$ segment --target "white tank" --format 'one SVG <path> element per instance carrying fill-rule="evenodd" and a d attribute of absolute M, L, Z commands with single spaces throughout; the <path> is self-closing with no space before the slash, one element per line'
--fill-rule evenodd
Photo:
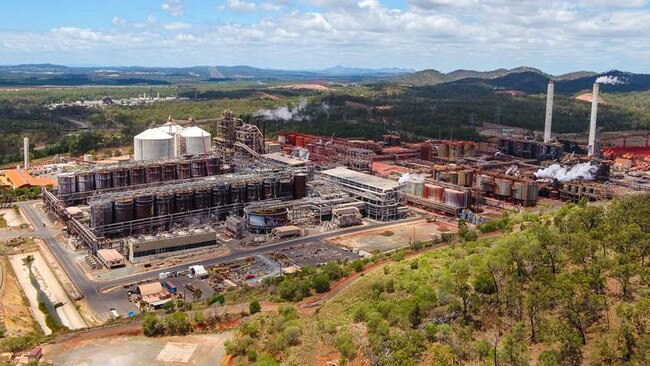
<path fill-rule="evenodd" d="M 180 136 L 185 140 L 185 152 L 188 154 L 201 154 L 206 153 L 210 150 L 211 146 L 211 134 L 204 130 L 196 126 L 192 126 L 187 128 L 180 132 Z"/>
<path fill-rule="evenodd" d="M 145 131 L 134 137 L 134 160 L 139 161 L 152 160 L 171 157 L 174 157 L 173 141 L 173 137 L 157 128 L 153 128 Z"/>
<path fill-rule="evenodd" d="M 181 133 L 184 129 L 183 127 L 177 124 L 175 124 L 171 122 L 168 122 L 158 127 L 155 128 L 159 130 L 160 130 L 172 136 L 176 134 Z"/>

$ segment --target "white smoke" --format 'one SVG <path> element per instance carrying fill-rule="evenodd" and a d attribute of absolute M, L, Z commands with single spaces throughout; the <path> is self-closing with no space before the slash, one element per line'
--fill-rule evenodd
<path fill-rule="evenodd" d="M 303 99 L 296 108 L 290 108 L 286 106 L 280 107 L 273 109 L 261 109 L 254 113 L 254 117 L 261 117 L 266 120 L 275 120 L 288 121 L 293 120 L 300 121 L 309 119 L 309 116 L 302 114 L 306 109 L 308 103 L 306 99 Z"/>
<path fill-rule="evenodd" d="M 563 182 L 581 178 L 585 180 L 593 180 L 598 167 L 587 162 L 575 165 L 568 170 L 558 164 L 554 164 L 544 169 L 540 169 L 533 175 L 540 180 L 547 180 L 556 179 L 561 182 Z"/>
<path fill-rule="evenodd" d="M 404 183 L 408 182 L 417 183 L 423 183 L 426 175 L 422 174 L 410 173 L 406 172 L 408 173 L 403 173 L 401 177 L 399 178 L 398 183 Z"/>
<path fill-rule="evenodd" d="M 627 80 L 623 79 L 619 79 L 619 77 L 615 76 L 604 75 L 596 79 L 596 83 L 602 84 L 615 85 L 627 84 L 628 82 Z"/>

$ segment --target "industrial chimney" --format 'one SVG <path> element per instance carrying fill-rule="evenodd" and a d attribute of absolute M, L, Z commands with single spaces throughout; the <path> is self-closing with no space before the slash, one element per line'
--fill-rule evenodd
<path fill-rule="evenodd" d="M 544 134 L 544 143 L 551 143 L 551 131 L 553 110 L 554 88 L 554 84 L 551 79 L 548 84 L 547 94 L 546 111 L 545 125 Z"/>
<path fill-rule="evenodd" d="M 593 84 L 592 98 L 592 102 L 590 122 L 589 132 L 588 147 L 588 156 L 594 156 L 596 153 L 596 139 L 597 117 L 598 106 L 599 92 L 599 86 L 598 82 Z"/>
<path fill-rule="evenodd" d="M 25 136 L 23 140 L 24 164 L 24 170 L 26 171 L 29 167 L 29 139 L 26 137 Z"/>

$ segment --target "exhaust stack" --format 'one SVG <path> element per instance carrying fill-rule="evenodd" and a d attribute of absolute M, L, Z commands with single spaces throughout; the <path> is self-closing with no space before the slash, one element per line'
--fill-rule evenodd
<path fill-rule="evenodd" d="M 26 137 L 24 137 L 23 142 L 24 163 L 23 166 L 24 170 L 27 171 L 29 167 L 29 139 Z"/>
<path fill-rule="evenodd" d="M 588 156 L 594 156 L 596 153 L 596 139 L 597 117 L 598 106 L 599 92 L 599 86 L 598 82 L 593 84 L 592 98 L 592 102 L 590 122 L 589 130 L 588 149 Z"/>
<path fill-rule="evenodd" d="M 544 143 L 551 143 L 551 137 L 552 117 L 553 113 L 554 91 L 554 82 L 550 79 L 548 86 L 547 92 L 546 113 L 544 135 Z"/>

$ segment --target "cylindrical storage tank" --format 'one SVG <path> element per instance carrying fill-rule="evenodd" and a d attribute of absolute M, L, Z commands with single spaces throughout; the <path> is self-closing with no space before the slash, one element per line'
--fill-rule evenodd
<path fill-rule="evenodd" d="M 134 218 L 134 202 L 133 198 L 119 198 L 114 203 L 114 222 L 118 223 L 123 222 L 132 221 Z"/>
<path fill-rule="evenodd" d="M 449 147 L 449 158 L 452 159 L 456 159 L 461 155 L 459 149 L 460 151 L 459 145 L 455 144 L 450 144 Z"/>
<path fill-rule="evenodd" d="M 154 213 L 154 195 L 143 195 L 135 198 L 135 215 L 136 219 L 142 219 L 152 217 Z"/>
<path fill-rule="evenodd" d="M 134 160 L 139 161 L 153 160 L 174 157 L 174 146 L 173 137 L 159 129 L 153 128 L 145 131 L 134 137 Z"/>
<path fill-rule="evenodd" d="M 274 208 L 268 209 L 247 207 L 245 210 L 248 228 L 257 232 L 269 232 L 274 228 L 287 225 L 289 221 L 288 218 L 288 208 L 284 207 Z"/>
<path fill-rule="evenodd" d="M 442 143 L 437 146 L 437 153 L 438 157 L 440 157 L 444 158 L 449 157 L 449 148 L 448 144 L 444 143 Z"/>
<path fill-rule="evenodd" d="M 180 132 L 180 136 L 184 139 L 186 148 L 185 150 L 187 154 L 197 155 L 200 154 L 206 154 L 211 148 L 211 134 L 197 126 L 193 126 L 187 128 Z"/>
<path fill-rule="evenodd" d="M 465 192 L 456 190 L 448 189 L 444 189 L 444 200 L 445 204 L 455 207 L 466 207 L 466 196 Z"/>
<path fill-rule="evenodd" d="M 57 175 L 58 191 L 59 195 L 68 195 L 74 193 L 76 193 L 77 189 L 76 182 L 76 178 L 74 174 L 67 173 Z"/>
<path fill-rule="evenodd" d="M 527 192 L 526 201 L 530 203 L 537 202 L 539 195 L 539 187 L 537 183 L 535 182 L 529 182 L 528 184 L 528 188 Z"/>
<path fill-rule="evenodd" d="M 296 140 L 295 145 L 299 147 L 304 147 L 305 143 L 305 139 L 304 136 L 298 136 L 300 135 L 296 136 Z"/>
<path fill-rule="evenodd" d="M 468 143 L 465 147 L 464 156 L 471 157 L 475 156 L 476 154 L 476 145 L 472 143 Z"/>
<path fill-rule="evenodd" d="M 77 192 L 86 192 L 95 190 L 95 177 L 93 173 L 89 172 L 82 172 L 77 175 Z"/>
<path fill-rule="evenodd" d="M 226 205 L 229 203 L 229 197 L 228 199 L 230 187 L 224 183 L 220 183 L 212 187 L 211 194 L 211 207 L 218 207 Z"/>
<path fill-rule="evenodd" d="M 278 183 L 277 179 L 271 178 L 269 178 L 264 181 L 264 188 L 263 199 L 269 199 L 274 198 L 276 197 L 276 193 L 278 189 Z"/>
<path fill-rule="evenodd" d="M 494 192 L 495 178 L 491 176 L 483 174 L 477 178 L 477 186 L 481 191 L 490 193 Z"/>
<path fill-rule="evenodd" d="M 174 213 L 174 194 L 166 192 L 162 192 L 155 195 L 154 214 L 155 216 L 159 216 L 168 215 Z"/>
<path fill-rule="evenodd" d="M 113 172 L 109 170 L 101 170 L 96 172 L 95 173 L 95 189 L 97 190 L 108 189 L 112 187 L 113 181 Z"/>
<path fill-rule="evenodd" d="M 527 191 L 528 187 L 525 183 L 521 182 L 514 182 L 512 186 L 512 198 L 519 201 L 525 201 L 525 197 L 527 197 Z"/>
<path fill-rule="evenodd" d="M 176 178 L 176 163 L 167 163 L 163 164 L 161 169 L 162 169 L 161 177 L 162 181 L 168 181 L 175 180 Z"/>
<path fill-rule="evenodd" d="M 221 158 L 216 156 L 211 156 L 207 158 L 207 174 L 211 176 L 220 174 Z"/>
<path fill-rule="evenodd" d="M 130 181 L 130 185 L 140 185 L 145 184 L 146 180 L 145 181 L 146 177 L 145 168 L 142 166 L 135 166 L 130 169 L 129 174 Z"/>
<path fill-rule="evenodd" d="M 246 192 L 247 188 L 245 184 L 239 183 L 230 186 L 230 197 L 231 203 L 244 203 L 246 200 Z"/>
<path fill-rule="evenodd" d="M 192 177 L 191 172 L 191 163 L 188 161 L 181 161 L 177 163 L 177 171 L 176 175 L 177 179 L 189 179 Z"/>
<path fill-rule="evenodd" d="M 428 189 L 428 194 L 427 198 L 431 199 L 438 202 L 442 202 L 444 198 L 444 193 L 445 189 L 443 187 L 437 186 L 429 186 Z"/>
<path fill-rule="evenodd" d="M 192 178 L 201 177 L 203 177 L 207 175 L 207 167 L 206 160 L 204 159 L 195 159 L 191 161 L 191 174 Z"/>
<path fill-rule="evenodd" d="M 204 209 L 210 207 L 211 201 L 211 191 L 209 187 L 200 187 L 195 189 L 193 195 L 193 209 L 195 210 Z"/>
<path fill-rule="evenodd" d="M 256 201 L 260 200 L 260 192 L 262 189 L 262 183 L 258 181 L 252 181 L 247 183 L 247 202 Z"/>
<path fill-rule="evenodd" d="M 162 181 L 162 169 L 160 165 L 156 164 L 152 165 L 150 165 L 146 167 L 145 171 L 146 177 L 145 179 L 147 184 L 152 183 L 157 183 Z"/>
<path fill-rule="evenodd" d="M 280 185 L 278 197 L 288 197 L 293 196 L 294 187 L 294 183 L 292 179 L 286 179 L 288 180 L 284 180 L 280 181 Z"/>
<path fill-rule="evenodd" d="M 301 173 L 294 175 L 294 189 L 293 191 L 294 195 L 294 199 L 298 199 L 303 198 L 307 196 L 307 174 Z"/>
<path fill-rule="evenodd" d="M 113 187 L 117 188 L 122 187 L 126 187 L 130 185 L 129 176 L 129 170 L 128 170 L 124 168 L 118 168 L 120 169 L 115 169 L 113 172 Z"/>
<path fill-rule="evenodd" d="M 295 145 L 296 143 L 296 139 L 297 135 L 294 133 L 290 133 L 288 136 L 288 143 L 291 145 Z"/>
<path fill-rule="evenodd" d="M 464 170 L 458 172 L 458 185 L 466 187 L 470 187 L 472 184 L 473 172 L 470 170 Z"/>
<path fill-rule="evenodd" d="M 497 196 L 506 197 L 510 197 L 512 194 L 512 181 L 505 179 L 500 178 L 495 180 L 495 193 Z"/>
<path fill-rule="evenodd" d="M 182 190 L 175 193 L 174 207 L 174 211 L 177 213 L 190 211 L 192 210 L 193 196 L 193 192 L 190 190 Z"/>

